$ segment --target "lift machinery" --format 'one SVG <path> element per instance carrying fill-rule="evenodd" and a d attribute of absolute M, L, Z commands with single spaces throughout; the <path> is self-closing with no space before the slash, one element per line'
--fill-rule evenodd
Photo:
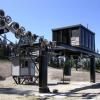
<path fill-rule="evenodd" d="M 26 32 L 24 27 L 22 27 L 16 22 L 12 21 L 12 18 L 10 16 L 6 16 L 4 11 L 2 10 L 0 10 L 0 35 L 10 32 L 12 32 L 18 40 L 18 43 L 16 44 L 12 44 L 11 53 L 10 58 L 12 62 L 12 74 L 13 78 L 17 84 L 21 84 L 26 81 L 35 83 L 39 78 L 39 91 L 42 92 L 50 92 L 48 87 L 47 86 L 47 75 L 48 57 L 48 52 L 52 51 L 51 49 L 55 46 L 55 42 L 49 42 L 45 39 L 35 34 L 31 34 L 33 33 L 29 31 Z M 38 66 L 37 63 L 37 62 L 39 62 Z"/>

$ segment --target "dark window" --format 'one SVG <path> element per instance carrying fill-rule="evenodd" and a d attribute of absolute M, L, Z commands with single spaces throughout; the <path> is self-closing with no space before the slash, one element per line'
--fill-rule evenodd
<path fill-rule="evenodd" d="M 22 60 L 21 62 L 21 66 L 22 68 L 27 67 L 28 67 L 28 61 Z"/>
<path fill-rule="evenodd" d="M 25 61 L 25 67 L 28 67 L 28 61 Z"/>
<path fill-rule="evenodd" d="M 81 36 L 82 46 L 84 46 L 84 38 L 85 40 L 84 34 L 84 30 L 82 30 Z"/>
<path fill-rule="evenodd" d="M 84 47 L 86 47 L 86 33 L 84 29 Z"/>
<path fill-rule="evenodd" d="M 53 34 L 53 41 L 57 41 L 57 32 L 54 31 Z"/>
<path fill-rule="evenodd" d="M 67 43 L 67 37 L 66 33 L 63 33 L 62 38 L 62 43 Z"/>
<path fill-rule="evenodd" d="M 61 31 L 56 31 L 52 33 L 55 35 L 54 36 L 53 41 L 61 42 L 62 40 L 62 36 Z"/>
<path fill-rule="evenodd" d="M 88 33 L 89 32 L 85 31 L 86 37 L 86 47 L 88 47 Z"/>
<path fill-rule="evenodd" d="M 68 30 L 62 30 L 62 43 L 66 44 L 70 44 L 70 39 L 69 34 L 70 34 Z"/>
<path fill-rule="evenodd" d="M 95 42 L 94 35 L 91 35 L 91 49 L 94 50 L 95 50 Z"/>
<path fill-rule="evenodd" d="M 74 29 L 73 31 L 72 29 L 72 37 L 79 37 L 79 30 L 78 29 Z"/>
<path fill-rule="evenodd" d="M 88 36 L 89 40 L 89 44 L 87 45 L 89 45 L 89 49 L 91 49 L 91 33 L 89 33 L 89 38 Z"/>

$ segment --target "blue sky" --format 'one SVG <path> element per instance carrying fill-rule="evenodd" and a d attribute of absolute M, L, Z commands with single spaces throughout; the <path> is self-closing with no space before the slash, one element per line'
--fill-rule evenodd
<path fill-rule="evenodd" d="M 6 13 L 6 15 L 10 15 L 14 21 L 19 22 L 21 26 L 24 26 L 28 32 L 29 31 L 30 31 L 41 36 L 45 35 L 44 36 L 45 38 L 49 40 L 52 40 L 52 33 L 51 29 L 54 28 L 60 27 L 67 26 L 75 24 L 83 24 L 85 27 L 88 24 L 89 29 L 96 33 L 96 49 L 97 47 L 100 51 L 100 44 L 99 46 L 100 41 L 99 37 L 100 37 L 100 0 L 0 0 L 0 9 L 4 9 Z M 10 40 L 14 41 L 16 41 L 15 40 L 14 36 L 10 33 L 9 32 L 7 36 Z"/>

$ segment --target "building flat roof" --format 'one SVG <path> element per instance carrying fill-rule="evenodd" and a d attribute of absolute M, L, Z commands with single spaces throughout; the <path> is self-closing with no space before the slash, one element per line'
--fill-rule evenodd
<path fill-rule="evenodd" d="M 55 31 L 67 29 L 71 29 L 77 27 L 81 27 L 90 32 L 93 34 L 95 34 L 95 33 L 81 24 L 78 24 L 74 25 L 68 26 L 57 28 L 52 29 L 52 31 Z"/>

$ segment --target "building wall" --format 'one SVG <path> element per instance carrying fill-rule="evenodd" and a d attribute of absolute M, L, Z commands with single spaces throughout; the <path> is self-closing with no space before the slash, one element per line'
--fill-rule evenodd
<path fill-rule="evenodd" d="M 74 28 L 76 29 L 66 29 L 54 31 L 53 31 L 52 35 L 53 33 L 53 41 L 57 41 L 55 42 L 68 45 L 76 46 L 79 46 L 80 44 L 80 32 L 79 28 Z"/>
<path fill-rule="evenodd" d="M 74 46 L 78 46 L 79 48 L 80 44 L 80 29 L 78 28 L 74 29 L 72 29 L 71 32 L 71 45 Z"/>
<path fill-rule="evenodd" d="M 81 28 L 81 38 L 80 36 L 81 43 L 81 47 L 89 49 L 93 51 L 95 51 L 95 34 L 91 33 L 93 32 L 88 31 L 85 29 Z"/>
<path fill-rule="evenodd" d="M 56 30 L 52 31 L 53 41 L 56 41 L 57 43 L 69 45 L 78 47 L 89 50 L 95 51 L 95 34 L 83 26 L 78 26 L 76 27 L 68 28 Z"/>

